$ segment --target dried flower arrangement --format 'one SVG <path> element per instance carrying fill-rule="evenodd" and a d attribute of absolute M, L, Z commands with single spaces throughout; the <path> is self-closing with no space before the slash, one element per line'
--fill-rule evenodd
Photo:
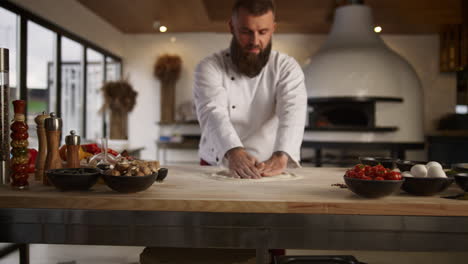
<path fill-rule="evenodd" d="M 108 109 L 111 111 L 110 116 L 110 139 L 128 139 L 128 113 L 132 111 L 136 104 L 137 93 L 129 83 L 128 81 L 124 80 L 120 80 L 118 81 L 113 81 L 105 83 L 102 89 L 104 97 L 104 102 L 103 109 Z"/>
<path fill-rule="evenodd" d="M 177 55 L 164 54 L 159 57 L 156 62 L 154 70 L 154 75 L 162 82 L 175 82 L 179 79 L 181 70 L 182 62 L 181 58 Z"/>
<path fill-rule="evenodd" d="M 165 122 L 169 123 L 175 121 L 175 85 L 180 76 L 182 65 L 182 61 L 179 55 L 175 55 L 165 54 L 158 57 L 154 69 L 154 75 L 161 83 L 161 122 Z"/>

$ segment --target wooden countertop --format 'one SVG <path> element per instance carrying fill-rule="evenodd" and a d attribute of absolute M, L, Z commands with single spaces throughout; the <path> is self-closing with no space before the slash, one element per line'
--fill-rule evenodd
<path fill-rule="evenodd" d="M 0 208 L 49 208 L 103 210 L 181 211 L 204 212 L 280 213 L 325 214 L 389 215 L 464 216 L 468 216 L 468 201 L 453 200 L 440 198 L 441 196 L 458 194 L 462 192 L 454 183 L 446 192 L 430 197 L 422 197 L 412 196 L 402 192 L 396 195 L 378 199 L 366 199 L 358 197 L 348 189 L 342 189 L 330 184 L 337 183 L 343 183 L 344 168 L 303 168 L 292 171 L 298 175 L 303 175 L 303 179 L 291 181 L 244 183 L 221 182 L 203 177 L 203 173 L 215 172 L 221 169 L 215 167 L 171 166 L 169 170 L 169 174 L 164 183 L 155 183 L 147 191 L 131 194 L 122 194 L 113 191 L 103 184 L 96 184 L 90 192 L 61 192 L 52 187 L 32 181 L 30 189 L 25 191 L 16 191 L 7 186 L 0 187 Z"/>

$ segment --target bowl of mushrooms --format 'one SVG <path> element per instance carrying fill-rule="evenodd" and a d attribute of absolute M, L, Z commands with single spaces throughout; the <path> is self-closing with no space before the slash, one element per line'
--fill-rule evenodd
<path fill-rule="evenodd" d="M 116 163 L 114 168 L 104 171 L 102 176 L 106 185 L 115 191 L 123 193 L 132 193 L 144 191 L 150 187 L 155 181 L 158 175 L 159 165 L 159 161 L 146 161 L 138 160 L 130 161 L 124 160 Z"/>

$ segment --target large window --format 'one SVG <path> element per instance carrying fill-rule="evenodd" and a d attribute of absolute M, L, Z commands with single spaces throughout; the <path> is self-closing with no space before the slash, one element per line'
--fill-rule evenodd
<path fill-rule="evenodd" d="M 121 63 L 109 57 L 107 57 L 106 60 L 106 77 L 107 81 L 115 81 L 120 79 L 121 73 Z"/>
<path fill-rule="evenodd" d="M 9 49 L 9 59 L 10 65 L 9 74 L 10 96 L 10 100 L 16 100 L 19 96 L 18 81 L 17 60 L 18 52 L 17 54 L 18 46 L 18 27 L 19 29 L 18 20 L 18 16 L 14 13 L 0 7 L 0 47 Z M 12 105 L 10 105 L 10 111 L 12 111 Z"/>
<path fill-rule="evenodd" d="M 97 139 L 103 136 L 103 113 L 101 110 L 104 101 L 103 98 L 101 89 L 104 82 L 104 55 L 92 49 L 87 49 L 87 84 L 86 107 L 87 105 L 86 118 L 87 122 L 86 124 L 87 138 L 92 139 Z"/>
<path fill-rule="evenodd" d="M 63 127 L 62 132 L 67 135 L 71 130 L 75 130 L 78 135 L 83 135 L 83 115 L 84 111 L 83 106 L 83 99 L 84 95 L 83 86 L 83 67 L 82 63 L 83 53 L 83 46 L 76 42 L 62 36 L 61 47 L 61 111 L 63 122 Z"/>
<path fill-rule="evenodd" d="M 56 112 L 63 121 L 63 135 L 68 134 L 70 130 L 75 130 L 84 139 L 95 140 L 100 137 L 106 136 L 104 115 L 101 109 L 103 104 L 102 85 L 107 81 L 121 79 L 121 58 L 102 48 L 66 30 L 35 15 L 8 1 L 0 1 L 0 46 L 10 49 L 10 75 L 11 99 L 22 99 L 27 101 L 27 119 L 30 129 L 30 147 L 37 147 L 35 116 L 45 111 L 50 112 Z"/>
<path fill-rule="evenodd" d="M 28 21 L 27 26 L 27 101 L 27 107 L 30 142 L 30 147 L 37 148 L 37 140 L 36 125 L 34 121 L 35 116 L 43 112 L 55 112 L 55 84 L 54 80 L 55 58 L 55 42 L 56 34 L 53 32 L 33 22 Z"/>

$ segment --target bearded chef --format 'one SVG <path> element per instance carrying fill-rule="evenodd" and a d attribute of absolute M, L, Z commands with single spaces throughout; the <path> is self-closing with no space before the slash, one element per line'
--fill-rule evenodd
<path fill-rule="evenodd" d="M 305 124 L 307 99 L 303 73 L 299 65 L 292 57 L 272 50 L 272 36 L 276 28 L 274 3 L 270 0 L 238 0 L 234 5 L 229 25 L 232 36 L 230 47 L 203 59 L 196 68 L 194 86 L 193 90 L 196 109 L 202 132 L 199 153 L 202 165 L 217 165 L 226 164 L 229 168 L 231 175 L 238 178 L 258 178 L 280 174 L 289 166 L 298 167 Z"/>

